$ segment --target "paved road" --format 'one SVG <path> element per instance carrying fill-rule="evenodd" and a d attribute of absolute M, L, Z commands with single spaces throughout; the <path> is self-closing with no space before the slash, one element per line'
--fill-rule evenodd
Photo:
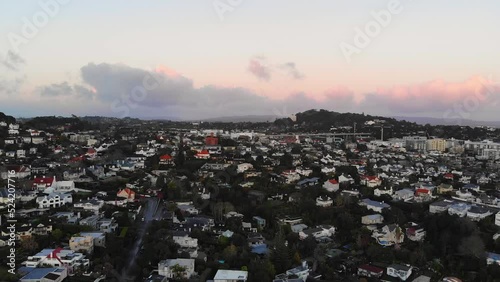
<path fill-rule="evenodd" d="M 137 240 L 134 244 L 128 257 L 128 261 L 120 276 L 120 281 L 134 281 L 136 278 L 131 276 L 131 271 L 135 265 L 136 259 L 144 238 L 144 236 L 150 224 L 153 219 L 157 219 L 161 215 L 161 208 L 158 208 L 159 204 L 159 199 L 155 198 L 148 198 L 143 211 L 142 217 L 144 220 L 139 223 L 138 235 Z M 160 212 L 156 212 L 159 210 Z"/>

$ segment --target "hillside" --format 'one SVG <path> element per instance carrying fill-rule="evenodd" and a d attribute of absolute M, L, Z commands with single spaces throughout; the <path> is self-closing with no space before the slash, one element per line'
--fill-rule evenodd
<path fill-rule="evenodd" d="M 288 118 L 284 118 L 276 120 L 274 125 L 289 131 L 328 132 L 360 132 L 371 133 L 375 138 L 380 139 L 381 137 L 382 127 L 384 132 L 384 141 L 388 138 L 400 138 L 406 135 L 418 135 L 471 140 L 496 139 L 498 130 L 494 131 L 486 129 L 488 128 L 451 125 L 424 125 L 404 120 L 400 120 L 393 118 L 353 113 L 342 113 L 323 110 L 309 110 L 301 113 L 297 113 L 295 122 Z"/>

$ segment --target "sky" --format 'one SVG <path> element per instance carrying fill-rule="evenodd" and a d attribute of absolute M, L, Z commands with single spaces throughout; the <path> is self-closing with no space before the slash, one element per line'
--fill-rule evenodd
<path fill-rule="evenodd" d="M 120 117 L 128 116 L 145 118 L 197 119 L 227 116 L 258 115 L 286 116 L 309 109 L 324 109 L 342 112 L 354 112 L 390 116 L 419 116 L 452 119 L 499 120 L 500 78 L 500 16 L 500 1 L 494 0 L 477 2 L 461 0 L 429 1 L 393 0 L 353 1 L 243 0 L 101 1 L 53 0 L 0 1 L 0 111 L 19 117 L 46 115 L 96 115 Z"/>

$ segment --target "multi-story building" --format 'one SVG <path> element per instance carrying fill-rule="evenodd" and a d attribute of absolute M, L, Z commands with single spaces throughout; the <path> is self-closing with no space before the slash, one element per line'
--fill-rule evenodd
<path fill-rule="evenodd" d="M 405 147 L 410 150 L 425 151 L 427 148 L 427 137 L 423 136 L 404 136 L 403 139 L 405 142 Z"/>
<path fill-rule="evenodd" d="M 65 267 L 68 271 L 69 274 L 73 273 L 75 269 L 80 268 L 85 268 L 90 265 L 90 261 L 81 253 L 74 252 L 73 250 L 70 250 L 59 248 L 55 249 L 44 249 L 38 253 L 32 256 L 28 256 L 27 260 L 22 263 L 23 266 L 36 268 L 37 267 Z"/>
<path fill-rule="evenodd" d="M 73 236 L 69 241 L 69 245 L 70 249 L 76 252 L 79 251 L 83 252 L 87 254 L 92 254 L 94 249 L 94 238 L 91 236 L 83 236 L 79 235 L 81 236 Z"/>
<path fill-rule="evenodd" d="M 466 150 L 469 150 L 475 152 L 478 158 L 479 157 L 485 159 L 500 159 L 500 143 L 496 143 L 490 140 L 484 140 L 479 142 L 473 141 L 465 141 L 464 146 Z"/>
<path fill-rule="evenodd" d="M 39 208 L 56 208 L 65 205 L 69 203 L 72 203 L 72 194 L 52 193 L 41 197 L 37 197 L 36 202 L 38 204 Z"/>
<path fill-rule="evenodd" d="M 444 152 L 446 149 L 447 145 L 447 141 L 444 139 L 437 138 L 435 139 L 431 139 L 427 140 L 427 150 L 430 151 L 435 151 Z"/>

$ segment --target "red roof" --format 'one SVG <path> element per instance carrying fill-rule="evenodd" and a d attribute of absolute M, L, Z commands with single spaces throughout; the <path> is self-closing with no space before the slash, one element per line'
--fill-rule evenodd
<path fill-rule="evenodd" d="M 431 191 L 430 190 L 422 188 L 420 188 L 416 190 L 416 194 L 427 194 Z"/>
<path fill-rule="evenodd" d="M 93 148 L 89 148 L 87 152 L 87 154 L 92 154 L 96 153 L 96 150 Z"/>
<path fill-rule="evenodd" d="M 338 181 L 335 179 L 331 179 L 328 181 L 332 184 L 338 184 Z"/>
<path fill-rule="evenodd" d="M 54 178 L 52 177 L 39 177 L 35 178 L 33 183 L 36 184 L 52 184 L 54 180 Z"/>
<path fill-rule="evenodd" d="M 167 154 L 160 156 L 160 160 L 168 160 L 172 159 L 172 156 L 171 156 Z"/>
<path fill-rule="evenodd" d="M 358 267 L 360 269 L 366 270 L 373 273 L 383 273 L 384 271 L 383 269 L 367 264 L 365 264 Z"/>
<path fill-rule="evenodd" d="M 128 196 L 129 199 L 133 194 L 134 196 L 135 192 L 129 188 L 125 188 L 125 189 L 119 191 L 117 194 L 120 194 L 121 192 L 125 192 Z"/>
<path fill-rule="evenodd" d="M 201 155 L 202 154 L 209 154 L 209 151 L 207 150 L 203 150 L 199 153 L 197 153 Z"/>

